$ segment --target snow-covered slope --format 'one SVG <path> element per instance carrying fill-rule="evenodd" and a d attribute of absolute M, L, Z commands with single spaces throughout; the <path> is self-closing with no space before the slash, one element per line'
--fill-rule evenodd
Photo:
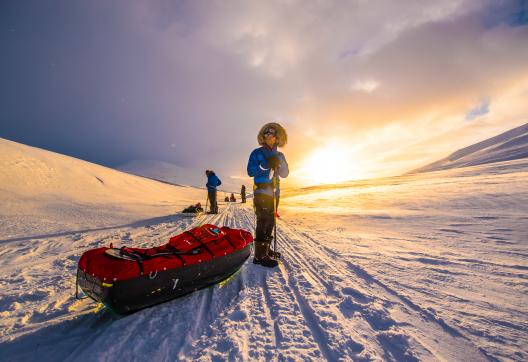
<path fill-rule="evenodd" d="M 501 134 L 457 151 L 445 158 L 425 166 L 409 172 L 414 173 L 435 171 L 459 167 L 463 167 L 496 162 L 519 159 L 528 157 L 528 123 L 510 130 Z"/>
<path fill-rule="evenodd" d="M 201 188 L 205 188 L 205 184 L 207 181 L 205 174 L 205 169 L 197 169 L 185 168 L 166 162 L 150 160 L 133 160 L 116 168 L 121 171 L 173 184 L 184 185 L 188 185 Z M 213 169 L 220 178 L 223 184 L 219 187 L 219 191 L 238 193 L 241 187 L 241 182 L 230 178 L 229 176 L 222 173 L 223 170 Z"/>
<path fill-rule="evenodd" d="M 205 202 L 205 192 L 194 188 L 173 186 L 129 174 L 56 153 L 6 140 L 0 138 L 0 239 L 47 234 L 66 230 L 87 229 L 133 222 L 142 219 L 164 215 L 180 211 L 183 207 L 200 200 Z"/>
<path fill-rule="evenodd" d="M 167 241 L 169 237 L 199 224 L 212 223 L 254 231 L 254 214 L 250 204 L 221 205 L 220 214 L 191 219 L 168 215 L 132 224 L 86 230 L 73 230 L 65 227 L 61 233 L 15 238 L 0 237 L 0 361 L 69 360 L 242 361 L 290 360 L 295 361 L 487 361 L 528 361 L 528 215 L 528 164 L 522 159 L 486 165 L 347 184 L 339 188 L 312 188 L 308 192 L 284 193 L 281 202 L 281 219 L 278 223 L 278 243 L 284 259 L 278 269 L 269 269 L 247 262 L 237 277 L 223 287 L 215 286 L 123 318 L 116 318 L 87 299 L 76 300 L 73 295 L 78 257 L 88 249 L 112 243 L 116 246 L 154 246 Z M 163 200 L 153 196 L 151 206 L 166 210 Z M 28 219 L 21 218 L 16 221 L 22 226 Z M 91 222 L 81 214 L 79 222 Z M 93 209 L 104 208 L 104 204 L 94 204 Z M 31 157 L 22 152 L 26 164 Z M 105 173 L 95 173 L 104 180 Z"/>

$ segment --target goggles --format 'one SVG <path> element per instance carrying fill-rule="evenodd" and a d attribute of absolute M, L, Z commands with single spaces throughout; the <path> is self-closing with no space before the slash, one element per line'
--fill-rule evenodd
<path fill-rule="evenodd" d="M 264 137 L 275 136 L 277 135 L 277 133 L 275 129 L 273 128 L 269 128 L 265 130 L 263 134 Z"/>

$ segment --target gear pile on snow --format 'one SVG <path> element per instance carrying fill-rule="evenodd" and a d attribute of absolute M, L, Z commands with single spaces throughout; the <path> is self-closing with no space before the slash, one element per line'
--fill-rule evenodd
<path fill-rule="evenodd" d="M 104 303 L 108 308 L 119 314 L 125 314 L 178 297 L 218 282 L 227 278 L 239 269 L 251 253 L 252 234 L 244 230 L 206 224 L 173 237 L 164 245 L 147 249 L 124 247 L 120 249 L 105 247 L 90 250 L 84 253 L 79 260 L 77 274 L 77 283 L 84 293 L 96 301 Z"/>
<path fill-rule="evenodd" d="M 203 213 L 204 211 L 201 205 L 201 203 L 197 203 L 197 204 L 189 206 L 182 211 L 183 214 L 196 214 Z"/>

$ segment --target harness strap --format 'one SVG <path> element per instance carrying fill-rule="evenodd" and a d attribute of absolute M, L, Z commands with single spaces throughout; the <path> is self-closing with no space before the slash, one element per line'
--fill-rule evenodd
<path fill-rule="evenodd" d="M 181 255 L 182 253 L 175 247 L 170 244 L 168 244 L 168 248 L 174 251 L 171 254 L 176 256 L 182 263 L 183 267 L 184 266 L 186 265 L 186 261 L 184 259 Z M 200 249 L 195 249 L 198 250 Z"/>
<path fill-rule="evenodd" d="M 168 244 L 167 248 L 171 250 L 171 252 L 166 252 L 158 253 L 151 255 L 146 254 L 139 252 L 136 250 L 128 250 L 123 247 L 118 249 L 121 255 L 125 255 L 133 259 L 138 263 L 142 274 L 143 272 L 142 261 L 153 259 L 158 257 L 162 257 L 175 256 L 181 261 L 183 265 L 187 264 L 181 255 L 195 255 L 199 253 L 202 245 L 186 252 L 180 251 L 172 245 Z"/>
<path fill-rule="evenodd" d="M 202 240 L 201 240 L 189 231 L 185 231 L 184 234 L 188 234 L 189 235 L 194 239 L 199 242 L 201 247 L 205 247 L 204 248 L 214 259 L 215 255 L 205 244 L 204 244 Z"/>
<path fill-rule="evenodd" d="M 120 254 L 125 254 L 128 256 L 132 257 L 137 263 L 140 270 L 140 275 L 143 276 L 144 274 L 144 270 L 143 266 L 142 259 L 143 256 L 139 253 L 135 251 L 129 251 L 125 250 L 125 247 L 121 247 L 123 248 L 120 248 Z"/>

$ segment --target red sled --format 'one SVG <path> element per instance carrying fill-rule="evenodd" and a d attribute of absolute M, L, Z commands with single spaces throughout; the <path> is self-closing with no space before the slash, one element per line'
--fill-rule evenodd
<path fill-rule="evenodd" d="M 98 302 L 102 303 L 111 310 L 119 314 L 128 314 L 141 309 L 176 298 L 226 279 L 237 271 L 251 254 L 251 247 L 253 240 L 252 234 L 244 230 L 206 224 L 173 237 L 166 244 L 148 249 L 123 247 L 119 249 L 108 247 L 93 249 L 84 253 L 79 260 L 77 274 L 77 284 L 87 296 Z"/>

